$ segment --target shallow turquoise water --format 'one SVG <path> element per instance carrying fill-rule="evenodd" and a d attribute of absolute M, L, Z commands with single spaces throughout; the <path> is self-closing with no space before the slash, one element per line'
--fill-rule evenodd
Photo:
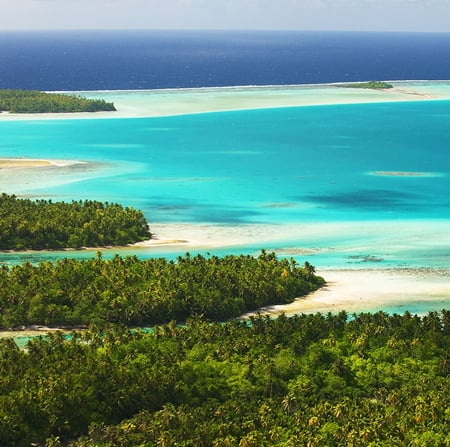
<path fill-rule="evenodd" d="M 29 171 L 23 176 L 0 171 L 0 191 L 63 200 L 88 198 L 125 204 L 142 209 L 150 222 L 207 222 L 224 225 L 279 224 L 343 222 L 360 222 L 363 229 L 359 234 L 319 234 L 306 240 L 301 233 L 266 243 L 263 236 L 259 242 L 216 252 L 254 252 L 262 248 L 279 250 L 281 254 L 297 256 L 295 249 L 299 247 L 320 247 L 313 255 L 301 253 L 297 257 L 309 259 L 317 266 L 364 266 L 368 256 L 382 256 L 383 265 L 402 266 L 450 267 L 450 246 L 447 241 L 430 246 L 426 240 L 410 245 L 400 227 L 402 222 L 418 222 L 418 229 L 426 222 L 447 222 L 450 218 L 450 101 L 416 102 L 300 107 L 224 112 L 155 118 L 144 118 L 0 122 L 0 156 L 82 160 L 92 163 L 56 169 Z M 382 224 L 369 235 L 364 233 L 364 223 L 375 221 L 388 223 L 399 222 L 398 234 L 388 234 Z M 0 260 L 6 261 L 61 256 L 57 254 L 0 254 Z M 376 175 L 382 172 L 419 172 L 423 175 Z M 397 241 L 404 241 L 390 256 L 387 247 Z M 158 250 L 149 254 L 141 251 L 141 256 L 158 256 Z M 362 249 L 344 250 L 349 243 Z"/>

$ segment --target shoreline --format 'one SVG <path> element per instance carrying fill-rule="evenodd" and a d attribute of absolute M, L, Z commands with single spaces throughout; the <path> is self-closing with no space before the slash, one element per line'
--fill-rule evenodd
<path fill-rule="evenodd" d="M 5 121 L 86 119 L 138 118 L 165 117 L 206 113 L 277 108 L 355 104 L 388 103 L 392 102 L 450 100 L 450 81 L 445 80 L 435 81 L 412 81 L 386 81 L 394 86 L 390 89 L 341 88 L 346 82 L 320 84 L 232 86 L 168 89 L 136 90 L 73 91 L 61 92 L 69 94 L 81 94 L 89 99 L 103 99 L 115 104 L 117 111 L 111 112 L 82 112 L 59 114 L 46 113 L 38 114 L 22 114 L 0 113 L 0 122 Z"/>
<path fill-rule="evenodd" d="M 24 338 L 33 337 L 44 336 L 49 333 L 60 332 L 67 334 L 74 331 L 79 330 L 83 330 L 87 328 L 73 327 L 74 328 L 57 327 L 53 327 L 37 325 L 32 325 L 30 326 L 22 327 L 9 330 L 0 330 L 0 339 L 5 338 Z"/>
<path fill-rule="evenodd" d="M 154 256 L 165 256 L 181 250 L 206 251 L 218 251 L 242 249 L 247 253 L 258 255 L 262 249 L 274 253 L 280 257 L 292 257 L 307 260 L 318 269 L 369 269 L 376 265 L 377 269 L 406 268 L 419 268 L 450 269 L 447 251 L 450 247 L 450 237 L 447 219 L 399 219 L 395 220 L 355 220 L 328 222 L 324 221 L 279 223 L 273 222 L 233 225 L 204 222 L 150 222 L 149 226 L 153 238 L 122 246 L 84 247 L 79 250 L 72 249 L 42 250 L 5 250 L 1 252 L 19 255 L 29 253 L 65 253 L 93 251 L 100 251 L 110 254 Z M 434 253 L 434 262 L 430 263 L 429 253 Z"/>
<path fill-rule="evenodd" d="M 319 276 L 323 276 L 326 281 L 325 286 L 304 297 L 298 298 L 289 304 L 268 306 L 255 311 L 244 314 L 238 319 L 247 319 L 253 316 L 259 315 L 275 317 L 283 314 L 290 316 L 297 314 L 326 313 L 337 313 L 345 310 L 347 314 L 384 311 L 390 313 L 403 313 L 407 311 L 421 316 L 431 311 L 440 311 L 444 309 L 450 309 L 450 286 L 448 279 L 450 271 L 446 269 L 410 268 L 399 268 L 397 269 L 372 269 L 368 270 L 336 269 L 323 269 L 316 272 Z M 0 338 L 12 338 L 17 339 L 30 337 L 43 336 L 50 332 L 60 331 L 67 333 L 84 328 L 51 327 L 36 325 L 23 328 L 0 331 Z"/>
<path fill-rule="evenodd" d="M 297 314 L 324 313 L 337 313 L 343 311 L 354 313 L 386 311 L 390 313 L 402 313 L 408 311 L 414 314 L 422 315 L 434 310 L 450 309 L 450 297 L 449 269 L 396 269 L 346 270 L 335 269 L 331 270 L 317 270 L 317 274 L 326 280 L 325 286 L 303 298 L 299 298 L 290 304 L 269 306 L 258 311 L 245 314 L 247 318 L 258 313 L 262 315 L 276 316 L 283 314 L 290 316 Z"/>

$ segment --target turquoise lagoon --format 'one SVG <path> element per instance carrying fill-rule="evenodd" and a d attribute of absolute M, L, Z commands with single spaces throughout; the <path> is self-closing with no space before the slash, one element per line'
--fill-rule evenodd
<path fill-rule="evenodd" d="M 104 255 L 111 256 L 115 253 L 174 257 L 187 251 L 217 254 L 234 253 L 256 254 L 263 248 L 303 261 L 307 260 L 320 269 L 408 269 L 450 271 L 450 100 L 421 101 L 411 101 L 267 108 L 138 118 L 0 120 L 0 158 L 20 157 L 80 161 L 46 168 L 0 170 L 0 191 L 24 196 L 56 200 L 91 199 L 120 203 L 142 209 L 153 229 L 174 239 L 188 239 L 191 229 L 208 235 L 208 243 L 191 246 L 179 244 L 108 250 Z M 55 253 L 1 253 L 0 262 L 34 261 L 69 256 L 84 257 L 93 255 L 90 251 Z"/>

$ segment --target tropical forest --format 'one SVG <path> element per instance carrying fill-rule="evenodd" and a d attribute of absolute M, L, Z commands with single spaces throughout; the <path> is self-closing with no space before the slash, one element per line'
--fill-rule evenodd
<path fill-rule="evenodd" d="M 122 257 L 117 255 L 111 260 L 103 260 L 100 255 L 91 259 L 81 260 L 66 258 L 52 263 L 47 261 L 34 265 L 28 262 L 10 267 L 3 265 L 0 269 L 0 327 L 8 329 L 29 325 L 73 326 L 112 323 L 134 326 L 153 325 L 172 321 L 183 322 L 193 316 L 203 316 L 210 321 L 223 321 L 272 304 L 284 304 L 317 289 L 324 284 L 324 279 L 315 275 L 312 265 L 298 266 L 294 260 L 278 260 L 273 253 L 262 252 L 257 258 L 250 256 L 205 257 L 201 255 L 180 257 L 176 260 L 156 259 L 139 260 L 136 256 Z"/>
<path fill-rule="evenodd" d="M 223 446 L 243 447 L 334 446 L 450 446 L 449 342 L 450 338 L 450 313 L 446 311 L 421 317 L 408 314 L 390 316 L 384 313 L 351 315 L 345 313 L 305 315 L 272 318 L 256 316 L 247 321 L 231 320 L 225 323 L 213 323 L 196 316 L 180 326 L 174 322 L 147 330 L 131 330 L 119 325 L 101 325 L 65 336 L 61 331 L 34 339 L 22 350 L 10 339 L 0 340 L 0 446 L 60 446 L 83 447 L 177 446 L 190 447 Z"/>
<path fill-rule="evenodd" d="M 86 112 L 111 111 L 115 111 L 116 109 L 113 103 L 109 103 L 102 99 L 88 99 L 79 95 L 60 93 L 51 93 L 34 90 L 19 90 L 5 89 L 0 91 L 0 112 L 5 111 L 13 113 L 63 113 Z"/>
<path fill-rule="evenodd" d="M 120 256 L 104 259 L 102 252 L 80 259 L 65 257 L 53 262 L 0 264 L 0 329 L 11 332 L 43 324 L 49 331 L 19 346 L 11 336 L 0 338 L 0 447 L 305 447 L 355 446 L 387 447 L 398 446 L 443 447 L 450 445 L 450 311 L 432 312 L 426 315 L 371 313 L 352 314 L 338 313 L 269 317 L 258 312 L 269 305 L 290 303 L 327 284 L 308 261 L 302 264 L 262 250 L 258 256 L 236 255 L 185 254 L 174 259 Z M 140 211 L 93 201 L 69 203 L 22 199 L 2 194 L 0 212 L 2 249 L 34 249 L 125 244 L 152 237 L 146 220 Z"/>
<path fill-rule="evenodd" d="M 138 242 L 152 238 L 146 219 L 141 211 L 113 203 L 104 203 L 92 200 L 65 202 L 53 202 L 49 200 L 33 200 L 21 198 L 3 193 L 0 197 L 0 250 L 18 250 L 31 249 L 35 250 L 92 247 L 98 247 L 112 245 L 124 245 Z"/>

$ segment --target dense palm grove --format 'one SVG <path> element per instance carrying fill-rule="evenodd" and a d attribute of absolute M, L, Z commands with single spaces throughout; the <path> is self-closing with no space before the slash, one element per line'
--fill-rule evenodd
<path fill-rule="evenodd" d="M 7 89 L 5 90 L 0 90 L 0 111 L 8 111 L 12 113 L 62 113 L 85 112 L 110 111 L 115 111 L 116 109 L 113 103 L 108 103 L 101 99 L 88 99 L 78 95 L 74 95 L 50 93 L 32 90 L 13 90 Z"/>
<path fill-rule="evenodd" d="M 0 249 L 22 250 L 27 249 L 52 249 L 90 247 L 97 247 L 111 245 L 124 245 L 145 240 L 151 237 L 146 219 L 141 211 L 115 204 L 104 203 L 90 200 L 82 201 L 74 201 L 70 203 L 47 200 L 38 200 L 20 199 L 13 195 L 8 195 L 3 193 L 0 197 Z"/>
<path fill-rule="evenodd" d="M 287 303 L 320 287 L 324 282 L 322 278 L 315 275 L 313 267 L 308 264 L 300 268 L 294 260 L 278 260 L 274 254 L 262 252 L 257 258 L 249 256 L 204 257 L 200 255 L 179 257 L 176 262 L 159 259 L 140 260 L 136 257 L 115 257 L 111 260 L 105 260 L 100 257 L 85 260 L 63 259 L 54 263 L 46 262 L 35 265 L 27 263 L 10 267 L 3 265 L 0 269 L 0 327 L 9 328 L 25 325 L 40 324 L 56 326 L 88 325 L 108 322 L 139 326 L 163 323 L 173 320 L 184 321 L 191 316 L 202 315 L 208 319 L 221 321 L 270 304 Z"/>
<path fill-rule="evenodd" d="M 103 259 L 100 253 L 89 260 L 64 259 L 54 262 L 0 266 L 0 327 L 7 328 L 37 324 L 56 326 L 85 326 L 89 329 L 67 335 L 59 332 L 32 339 L 22 351 L 11 339 L 0 339 L 0 447 L 46 447 L 232 447 L 355 446 L 388 447 L 397 446 L 450 447 L 450 310 L 425 316 L 374 314 L 305 315 L 273 319 L 257 316 L 244 321 L 230 319 L 271 304 L 287 303 L 324 285 L 309 263 L 299 266 L 294 259 L 279 259 L 263 250 L 259 256 L 180 256 L 176 260 L 156 259 L 141 260 L 134 256 Z M 25 200 L 3 194 L 0 198 L 0 248 L 51 248 L 122 244 L 151 237 L 141 211 L 90 201 L 69 203 Z M 150 331 L 130 329 L 126 326 L 154 326 Z"/>
<path fill-rule="evenodd" d="M 237 320 L 222 324 L 193 319 L 181 328 L 173 324 L 155 327 L 152 333 L 134 332 L 116 327 L 75 334 L 69 341 L 59 333 L 29 342 L 26 352 L 19 350 L 11 340 L 0 341 L 0 445 L 7 447 L 35 445 L 85 447 L 179 446 L 183 447 L 224 446 L 236 447 L 345 446 L 450 446 L 450 400 L 450 311 L 419 317 L 408 314 L 389 316 L 385 313 L 353 315 L 350 319 L 344 312 L 337 315 L 307 315 L 274 319 L 256 317 L 247 322 Z"/>

